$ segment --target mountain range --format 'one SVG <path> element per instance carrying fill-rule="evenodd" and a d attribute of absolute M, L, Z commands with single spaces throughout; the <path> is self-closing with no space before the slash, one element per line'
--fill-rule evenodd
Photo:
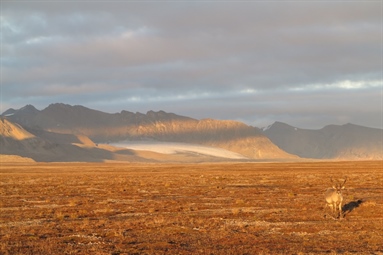
<path fill-rule="evenodd" d="M 348 124 L 341 126 L 327 126 L 320 130 L 307 130 L 295 128 L 283 123 L 277 122 L 264 131 L 237 121 L 206 119 L 199 120 L 162 111 L 149 111 L 145 114 L 126 111 L 112 114 L 87 108 L 79 105 L 71 105 L 55 103 L 42 110 L 35 109 L 31 104 L 19 109 L 9 109 L 1 115 L 0 140 L 1 154 L 28 157 L 38 161 L 107 161 L 107 160 L 156 162 L 161 161 L 180 161 L 185 162 L 228 160 L 223 157 L 209 155 L 185 150 L 172 155 L 151 151 L 140 151 L 115 146 L 121 143 L 127 144 L 139 141 L 162 143 L 166 142 L 198 145 L 208 149 L 217 148 L 241 155 L 242 160 L 298 160 L 302 158 L 323 159 L 382 159 L 383 130 L 369 128 Z"/>

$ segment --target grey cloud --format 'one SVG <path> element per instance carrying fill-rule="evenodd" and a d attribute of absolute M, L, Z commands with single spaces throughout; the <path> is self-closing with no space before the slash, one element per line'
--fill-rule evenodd
<path fill-rule="evenodd" d="M 58 102 L 92 105 L 116 111 L 132 108 L 146 110 L 171 110 L 172 105 L 193 116 L 227 118 L 236 118 L 251 123 L 257 118 L 267 120 L 265 116 L 282 117 L 284 111 L 289 116 L 302 112 L 301 107 L 316 115 L 331 115 L 325 101 L 336 99 L 346 107 L 355 94 L 334 88 L 326 92 L 320 100 L 316 100 L 318 91 L 309 90 L 313 84 L 331 85 L 344 80 L 381 80 L 381 19 L 380 2 L 370 2 L 209 2 L 59 2 L 6 2 L 2 4 L 2 84 L 3 90 L 2 105 L 19 104 L 23 101 L 34 100 L 40 104 Z M 251 101 L 251 96 L 236 93 L 242 90 L 253 90 L 276 95 L 279 99 L 257 96 Z M 292 88 L 307 90 L 307 95 L 298 95 L 288 91 Z M 300 102 L 314 100 L 317 105 L 308 107 Z M 360 95 L 361 100 L 370 101 L 371 94 Z M 298 118 L 302 123 L 313 121 L 310 117 Z M 347 116 L 347 110 L 338 110 L 338 115 Z M 375 113 L 375 104 L 366 108 Z M 364 116 L 360 109 L 352 109 Z M 374 93 L 379 92 L 379 88 L 374 87 Z M 378 121 L 370 120 L 375 126 Z"/>

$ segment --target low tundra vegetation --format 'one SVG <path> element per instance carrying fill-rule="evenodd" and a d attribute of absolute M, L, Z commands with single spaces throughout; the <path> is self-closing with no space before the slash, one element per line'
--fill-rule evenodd
<path fill-rule="evenodd" d="M 84 163 L 58 164 L 50 163 L 2 164 L 0 170 L 0 254 L 242 254 L 383 254 L 383 161 L 364 162 L 253 163 L 177 164 L 97 164 Z M 330 178 L 341 178 L 347 175 L 348 179 L 344 193 L 343 220 L 336 220 L 323 217 L 325 190 L 331 186 Z"/>

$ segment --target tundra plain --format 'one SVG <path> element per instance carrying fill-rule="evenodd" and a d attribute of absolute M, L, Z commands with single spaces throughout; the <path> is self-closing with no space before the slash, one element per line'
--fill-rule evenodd
<path fill-rule="evenodd" d="M 96 163 L 1 163 L 0 170 L 0 254 L 219 254 L 383 254 L 383 161 L 360 161 L 334 162 L 263 163 L 202 163 L 198 164 Z M 324 191 L 331 186 L 330 178 L 341 179 L 348 175 L 344 197 L 344 219 L 338 220 L 323 216 L 330 211 L 324 211 Z"/>

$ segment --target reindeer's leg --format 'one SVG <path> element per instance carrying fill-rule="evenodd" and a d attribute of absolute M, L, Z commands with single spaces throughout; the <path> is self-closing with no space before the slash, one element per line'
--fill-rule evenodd
<path fill-rule="evenodd" d="M 339 208 L 339 218 L 342 219 L 343 218 L 342 209 L 342 204 L 340 201 L 339 205 L 338 210 Z"/>
<path fill-rule="evenodd" d="M 332 202 L 332 207 L 333 219 L 337 219 L 338 217 L 337 207 L 337 203 L 335 201 L 333 204 Z"/>
<path fill-rule="evenodd" d="M 334 205 L 331 203 L 326 203 L 325 207 L 324 208 L 324 214 L 325 212 L 324 217 L 325 219 L 327 215 L 326 212 L 326 211 L 327 207 L 329 207 L 332 209 L 328 210 L 327 211 L 331 211 L 329 213 L 332 219 L 336 219 L 334 217 Z"/>
<path fill-rule="evenodd" d="M 327 215 L 326 214 L 326 210 L 328 206 L 328 203 L 326 203 L 323 210 L 323 216 L 325 219 Z"/>

